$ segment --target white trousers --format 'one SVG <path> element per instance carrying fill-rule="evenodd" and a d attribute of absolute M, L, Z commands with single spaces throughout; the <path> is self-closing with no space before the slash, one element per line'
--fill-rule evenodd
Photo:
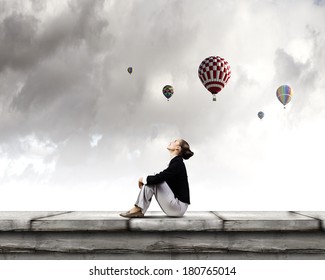
<path fill-rule="evenodd" d="M 135 205 L 141 208 L 143 214 L 145 214 L 149 207 L 153 196 L 155 197 L 159 205 L 163 211 L 167 216 L 178 217 L 183 216 L 188 208 L 188 204 L 181 201 L 173 195 L 174 194 L 166 182 L 162 182 L 164 183 L 153 185 L 144 185 L 140 191 Z"/>

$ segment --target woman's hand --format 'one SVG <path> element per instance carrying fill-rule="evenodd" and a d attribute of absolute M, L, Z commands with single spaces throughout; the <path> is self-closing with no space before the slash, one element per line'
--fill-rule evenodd
<path fill-rule="evenodd" d="M 140 177 L 138 181 L 138 185 L 141 190 L 144 184 L 143 181 L 143 177 Z"/>

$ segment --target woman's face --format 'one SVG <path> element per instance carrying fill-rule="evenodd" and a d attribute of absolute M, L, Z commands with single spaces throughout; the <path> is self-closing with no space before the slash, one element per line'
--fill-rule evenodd
<path fill-rule="evenodd" d="M 180 145 L 180 140 L 178 139 L 175 140 L 169 143 L 168 147 L 167 148 L 168 150 L 173 151 L 179 150 L 179 152 L 181 148 Z"/>

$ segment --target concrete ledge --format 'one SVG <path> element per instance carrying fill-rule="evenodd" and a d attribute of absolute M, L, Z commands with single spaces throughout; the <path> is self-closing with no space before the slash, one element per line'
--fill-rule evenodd
<path fill-rule="evenodd" d="M 0 258 L 5 259 L 156 259 L 281 259 L 325 259 L 325 212 L 302 211 L 298 212 L 228 212 L 221 211 L 189 212 L 183 217 L 179 218 L 166 217 L 162 212 L 149 212 L 144 218 L 126 219 L 119 216 L 119 212 L 57 212 L 0 212 Z"/>

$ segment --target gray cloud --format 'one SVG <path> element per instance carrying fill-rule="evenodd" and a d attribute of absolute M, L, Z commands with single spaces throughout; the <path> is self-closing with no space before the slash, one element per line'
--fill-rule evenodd
<path fill-rule="evenodd" d="M 44 23 L 35 17 L 23 14 L 13 13 L 4 18 L 0 33 L 3 43 L 0 48 L 0 69 L 4 70 L 7 66 L 14 71 L 24 71 L 24 77 L 21 81 L 21 86 L 14 95 L 8 91 L 7 99 L 11 101 L 11 114 L 20 121 L 20 128 L 15 132 L 19 135 L 33 133 L 52 138 L 56 141 L 65 139 L 68 134 L 83 127 L 88 127 L 93 117 L 97 101 L 99 90 L 96 80 L 97 71 L 96 58 L 103 50 L 102 36 L 107 39 L 103 34 L 108 24 L 107 20 L 97 15 L 103 5 L 103 1 L 83 1 L 82 5 L 72 2 L 64 13 L 55 16 Z"/>
<path fill-rule="evenodd" d="M 6 67 L 20 68 L 24 69 L 28 65 L 33 62 L 33 55 L 31 50 L 35 47 L 33 42 L 36 38 L 37 26 L 37 21 L 36 17 L 14 13 L 2 20 L 0 27 L 0 39 L 2 43 L 0 47 L 0 72 Z"/>
<path fill-rule="evenodd" d="M 278 49 L 276 52 L 275 64 L 275 68 L 276 74 L 278 78 L 279 79 L 290 82 L 294 81 L 299 79 L 305 67 L 305 65 L 301 63 L 295 62 L 293 57 L 285 52 L 283 49 Z"/>
<path fill-rule="evenodd" d="M 83 42 L 90 51 L 99 50 L 101 46 L 100 41 L 102 33 L 108 25 L 107 20 L 96 16 L 103 5 L 103 1 L 96 1 L 96 2 L 84 0 L 85 1 L 71 2 L 66 11 L 61 14 L 55 16 L 47 21 L 42 20 L 36 16 L 25 14 L 22 12 L 13 12 L 3 18 L 0 27 L 0 38 L 3 43 L 0 47 L 0 72 L 7 66 L 16 70 L 25 70 L 50 56 L 68 48 L 78 47 Z"/>

